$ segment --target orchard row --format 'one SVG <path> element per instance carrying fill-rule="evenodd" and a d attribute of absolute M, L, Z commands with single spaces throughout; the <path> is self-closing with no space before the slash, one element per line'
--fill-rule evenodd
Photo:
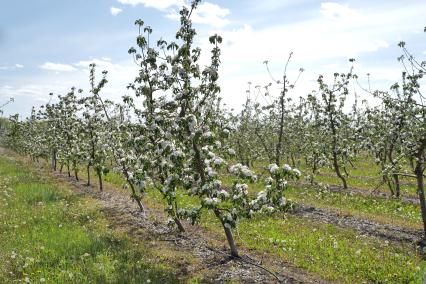
<path fill-rule="evenodd" d="M 426 66 L 425 62 L 418 62 L 400 42 L 404 55 L 399 58 L 405 68 L 401 83 L 393 85 L 390 92 L 365 90 L 381 102 L 376 106 L 369 106 L 364 100 L 361 104 L 356 100 L 352 107 L 348 107 L 346 100 L 351 93 L 349 86 L 358 80 L 352 68 L 348 73 L 336 73 L 332 82 L 328 84 L 322 75 L 318 79 L 318 91 L 295 100 L 290 95 L 300 77 L 291 82 L 287 75 L 288 60 L 282 78 L 262 87 L 249 88 L 246 102 L 242 112 L 236 114 L 226 110 L 221 103 L 218 79 L 222 38 L 218 34 L 208 38 L 212 46 L 210 61 L 207 67 L 200 67 L 201 49 L 193 45 L 196 32 L 191 23 L 191 14 L 200 1 L 194 1 L 191 6 L 180 11 L 181 26 L 176 35 L 176 41 L 168 42 L 162 39 L 153 44 L 152 29 L 141 20 L 135 22 L 138 28 L 137 47 L 128 50 L 139 68 L 138 76 L 127 87 L 134 92 L 134 96 L 125 96 L 120 104 L 102 98 L 101 93 L 107 82 L 107 71 L 103 71 L 101 79 L 97 81 L 95 65 L 90 66 L 90 89 L 89 93 L 73 88 L 67 95 L 61 95 L 32 113 L 28 119 L 21 121 L 17 115 L 10 118 L 4 140 L 7 146 L 36 160 L 42 158 L 51 161 L 53 170 L 67 171 L 78 179 L 81 172 L 86 172 L 89 185 L 93 169 L 103 190 L 103 177 L 111 170 L 119 171 L 127 182 L 132 197 L 143 211 L 143 198 L 148 190 L 159 191 L 166 202 L 165 212 L 170 217 L 169 223 L 181 231 L 185 230 L 181 220 L 188 220 L 193 224 L 199 220 L 202 212 L 207 210 L 217 217 L 222 225 L 233 256 L 239 255 L 231 232 L 242 218 L 250 218 L 257 214 L 270 214 L 287 209 L 290 205 L 284 196 L 287 182 L 302 175 L 313 184 L 321 168 L 332 168 L 345 189 L 354 159 L 367 156 L 380 165 L 383 184 L 387 185 L 392 196 L 400 198 L 400 176 L 409 176 L 417 179 L 417 189 L 426 232 L 426 206 L 424 192 L 424 182 L 426 135 L 426 111 L 420 85 Z M 178 197 L 181 193 L 199 199 L 198 206 L 181 208 Z M 250 183 L 259 179 L 264 182 L 264 190 L 255 195 L 249 192 Z M 232 186 L 226 186 L 224 180 L 232 176 Z M 272 94 L 270 90 L 278 86 L 280 90 L 278 95 Z M 262 96 L 263 104 L 253 98 Z M 262 165 L 257 173 L 254 165 Z M 297 169 L 303 163 L 303 173 Z"/>

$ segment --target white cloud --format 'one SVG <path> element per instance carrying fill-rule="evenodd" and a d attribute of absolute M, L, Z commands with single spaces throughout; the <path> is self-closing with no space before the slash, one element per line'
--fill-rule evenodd
<path fill-rule="evenodd" d="M 219 5 L 208 2 L 202 2 L 198 7 L 192 14 L 192 20 L 194 23 L 210 25 L 210 26 L 218 28 L 224 27 L 230 23 L 230 20 L 225 18 L 230 14 L 230 9 L 220 7 Z M 166 15 L 166 17 L 175 20 L 180 20 L 180 15 L 175 9 Z"/>
<path fill-rule="evenodd" d="M 57 91 L 59 87 L 63 89 L 60 91 L 64 93 L 68 90 L 63 86 L 58 86 L 47 83 L 42 83 L 39 82 L 35 83 L 24 83 L 23 85 L 11 86 L 7 85 L 3 86 L 0 86 L 0 101 L 10 97 L 14 97 L 14 103 L 9 105 L 8 106 L 5 111 L 5 116 L 10 115 L 18 113 L 24 117 L 30 114 L 32 106 L 38 107 L 42 104 L 47 102 L 49 98 L 49 92 L 53 91 Z"/>
<path fill-rule="evenodd" d="M 360 16 L 358 12 L 354 9 L 350 9 L 347 5 L 342 5 L 338 3 L 332 2 L 323 2 L 325 3 L 321 3 L 321 8 L 320 13 L 326 17 L 330 19 L 344 19 L 355 18 Z"/>
<path fill-rule="evenodd" d="M 226 8 L 223 8 L 216 4 L 208 2 L 202 2 L 192 14 L 192 21 L 195 23 L 204 24 L 219 28 L 223 27 L 229 24 L 230 20 L 225 18 L 230 14 L 230 10 Z M 179 20 L 180 16 L 178 10 L 183 6 L 189 7 L 188 1 L 182 0 L 118 0 L 119 3 L 124 4 L 135 6 L 140 5 L 157 9 L 163 11 L 167 11 L 166 17 L 175 20 Z"/>
<path fill-rule="evenodd" d="M 292 6 L 303 5 L 307 4 L 312 3 L 312 0 L 263 0 L 261 1 L 261 5 L 259 5 L 259 0 L 247 0 L 244 2 L 245 6 L 244 8 L 253 13 L 276 11 L 279 10 L 291 8 Z"/>
<path fill-rule="evenodd" d="M 56 102 L 56 94 L 66 94 L 72 86 L 83 89 L 81 96 L 85 96 L 90 89 L 88 70 L 88 66 L 91 62 L 97 64 L 96 75 L 96 81 L 98 82 L 102 76 L 101 72 L 108 69 L 108 82 L 102 92 L 102 96 L 107 99 L 119 102 L 124 94 L 128 94 L 132 91 L 126 89 L 127 85 L 134 80 L 138 73 L 139 67 L 130 59 L 119 62 L 114 62 L 109 58 L 96 59 L 96 58 L 91 60 L 82 60 L 74 64 L 64 64 L 62 65 L 70 66 L 78 71 L 75 72 L 37 72 L 33 74 L 29 74 L 23 81 L 22 78 L 12 79 L 0 85 L 0 101 L 4 98 L 14 97 L 16 101 L 5 110 L 4 117 L 15 113 L 19 113 L 24 117 L 29 115 L 32 106 L 38 107 L 50 100 L 49 93 L 54 93 L 53 102 Z"/>
<path fill-rule="evenodd" d="M 266 59 L 276 63 L 283 63 L 291 50 L 295 52 L 293 62 L 300 62 L 304 68 L 313 63 L 324 65 L 326 60 L 330 64 L 337 60 L 345 60 L 352 57 L 358 58 L 364 54 L 386 49 L 391 45 L 396 45 L 400 34 L 404 35 L 422 20 L 409 21 L 421 15 L 420 8 L 407 6 L 396 10 L 391 9 L 385 10 L 368 10 L 356 11 L 343 6 L 336 8 L 335 3 L 330 3 L 334 5 L 326 5 L 318 8 L 317 16 L 309 19 L 288 24 L 277 24 L 259 28 L 249 25 L 236 29 L 221 29 L 210 32 L 220 34 L 224 40 L 222 47 L 222 62 L 232 62 L 232 69 L 245 73 L 247 63 L 254 62 L 260 65 Z M 362 21 L 347 21 L 342 19 L 339 23 L 324 16 L 323 12 L 329 15 L 346 15 L 353 18 L 362 18 Z M 200 39 L 204 51 L 211 49 L 208 43 L 207 37 Z M 332 14 L 331 10 L 338 11 Z"/>
<path fill-rule="evenodd" d="M 203 51 L 203 59 L 200 66 L 208 64 L 211 46 L 208 42 L 208 34 L 218 33 L 223 37 L 220 82 L 224 99 L 230 106 L 238 108 L 244 101 L 248 81 L 252 81 L 254 85 L 264 85 L 271 81 L 262 62 L 268 58 L 274 76 L 279 77 L 282 73 L 285 61 L 290 51 L 294 51 L 294 55 L 289 67 L 289 75 L 293 80 L 300 66 L 306 69 L 293 94 L 306 94 L 317 87 L 316 78 L 320 72 L 324 75 L 348 71 L 347 59 L 354 56 L 362 65 L 355 70 L 365 83 L 365 73 L 371 73 L 371 88 L 388 89 L 390 82 L 400 78 L 400 67 L 395 59 L 400 53 L 394 55 L 395 49 L 386 49 L 390 45 L 396 45 L 398 41 L 413 36 L 413 31 L 424 26 L 422 13 L 426 8 L 426 2 L 410 5 L 374 3 L 364 6 L 354 1 L 324 0 L 316 2 L 311 0 L 263 0 L 260 6 L 258 0 L 250 0 L 241 7 L 242 13 L 232 10 L 232 15 L 238 14 L 232 19 L 230 10 L 218 5 L 203 1 L 192 16 L 193 22 L 209 25 L 214 31 L 204 26 L 198 31 L 197 44 L 201 46 Z M 66 93 L 72 85 L 87 91 L 90 87 L 87 73 L 89 63 L 97 63 L 97 81 L 102 70 L 108 70 L 108 83 L 102 93 L 108 98 L 119 102 L 122 95 L 131 92 L 124 87 L 137 75 L 138 67 L 129 59 L 119 63 L 95 53 L 96 58 L 91 60 L 71 61 L 65 64 L 47 62 L 39 68 L 58 71 L 79 71 L 65 73 L 46 72 L 30 75 L 23 80 L 1 82 L 15 87 L 13 90 L 0 87 L 0 93 L 21 94 L 22 109 L 28 109 L 35 97 L 46 99 L 49 92 Z M 188 0 L 117 0 L 117 6 L 126 9 L 118 3 L 135 6 L 156 8 L 169 18 L 178 18 L 177 10 L 183 5 L 187 5 Z M 310 4 L 296 20 L 289 16 L 298 8 L 301 2 Z M 274 18 L 267 13 L 260 12 L 269 3 L 268 9 L 282 14 L 282 20 Z M 4 63 L 4 66 L 0 65 L 0 69 L 17 69 L 17 65 Z M 247 9 L 255 18 L 243 18 Z M 351 3 L 348 5 L 324 1 L 335 1 L 341 3 Z M 238 27 L 235 23 L 248 23 Z M 113 58 L 120 56 L 110 52 Z M 421 54 L 424 48 L 415 52 Z M 17 111 L 22 111 L 16 106 Z M 258 25 L 260 19 L 262 25 Z"/>
<path fill-rule="evenodd" d="M 123 68 L 120 64 L 116 64 L 112 63 L 111 59 L 106 57 L 104 57 L 100 59 L 95 58 L 90 60 L 82 60 L 74 64 L 73 65 L 77 67 L 82 67 L 86 69 L 84 70 L 88 70 L 90 64 L 94 63 L 96 66 L 97 70 L 107 70 L 108 72 L 119 71 L 117 70 L 122 70 Z"/>
<path fill-rule="evenodd" d="M 176 6 L 180 7 L 184 5 L 185 4 L 183 0 L 118 0 L 119 3 L 124 4 L 135 6 L 142 4 L 146 7 L 149 7 L 157 9 L 162 10 Z"/>
<path fill-rule="evenodd" d="M 7 70 L 20 69 L 24 67 L 22 64 L 15 64 L 13 65 L 0 65 L 0 70 Z"/>
<path fill-rule="evenodd" d="M 116 16 L 123 11 L 122 9 L 114 7 L 110 7 L 110 13 L 114 16 Z"/>
<path fill-rule="evenodd" d="M 76 71 L 77 69 L 71 65 L 67 64 L 55 63 L 50 62 L 46 62 L 38 67 L 41 69 L 52 71 L 63 72 L 67 72 Z"/>
<path fill-rule="evenodd" d="M 248 25 L 240 28 L 227 28 L 211 31 L 210 34 L 217 33 L 223 37 L 220 74 L 223 100 L 231 106 L 240 106 L 244 101 L 247 81 L 253 81 L 254 85 L 258 84 L 263 85 L 268 83 L 270 79 L 262 62 L 269 59 L 271 69 L 275 77 L 279 77 L 282 73 L 286 58 L 290 52 L 295 52 L 289 67 L 291 78 L 295 77 L 293 73 L 301 67 L 306 69 L 299 82 L 296 93 L 305 95 L 310 91 L 317 88 L 315 80 L 319 74 L 331 75 L 335 72 L 348 72 L 348 58 L 355 58 L 363 66 L 358 66 L 356 71 L 359 76 L 363 76 L 367 73 L 371 74 L 371 87 L 387 90 L 391 84 L 400 77 L 400 65 L 395 59 L 399 54 L 393 54 L 394 50 L 388 49 L 390 45 L 396 46 L 399 37 L 403 38 L 414 29 L 423 26 L 421 13 L 426 7 L 426 3 L 421 5 L 413 6 L 406 5 L 397 9 L 392 5 L 385 7 L 378 6 L 373 8 L 355 10 L 343 5 L 328 2 L 317 6 L 316 14 L 302 21 L 297 21 L 287 24 L 277 24 L 260 27 Z M 207 63 L 209 54 L 206 52 L 211 49 L 206 36 L 198 40 Z M 376 60 L 369 59 L 377 52 L 381 53 Z"/>

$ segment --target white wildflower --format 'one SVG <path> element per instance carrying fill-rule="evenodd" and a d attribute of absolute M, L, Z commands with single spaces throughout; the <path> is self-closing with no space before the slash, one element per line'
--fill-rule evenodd
<path fill-rule="evenodd" d="M 284 164 L 283 169 L 286 171 L 291 171 L 292 169 L 288 164 Z"/>
<path fill-rule="evenodd" d="M 300 170 L 297 169 L 293 169 L 294 174 L 298 177 L 302 176 L 301 175 L 301 174 Z"/>
<path fill-rule="evenodd" d="M 269 172 L 272 174 L 275 174 L 279 169 L 278 165 L 274 164 L 271 164 L 267 167 L 269 168 Z"/>

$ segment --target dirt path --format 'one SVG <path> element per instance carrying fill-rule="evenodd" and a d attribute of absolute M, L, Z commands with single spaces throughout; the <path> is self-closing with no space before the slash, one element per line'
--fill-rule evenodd
<path fill-rule="evenodd" d="M 89 197 L 98 201 L 101 210 L 111 223 L 112 227 L 124 232 L 137 241 L 149 246 L 152 251 L 158 251 L 180 271 L 177 276 L 184 280 L 190 277 L 200 276 L 203 283 L 221 283 L 233 281 L 248 283 L 330 283 L 291 264 L 270 255 L 248 250 L 240 247 L 241 259 L 234 259 L 229 257 L 228 249 L 223 236 L 219 236 L 199 226 L 194 226 L 184 223 L 186 230 L 185 234 L 180 234 L 166 225 L 162 206 L 158 204 L 151 204 L 145 203 L 146 214 L 142 214 L 135 202 L 130 201 L 129 193 L 104 183 L 104 191 L 100 193 L 96 186 L 87 186 L 84 180 L 78 181 L 63 174 L 51 171 L 48 167 L 44 168 L 42 163 L 36 167 L 27 159 L 20 157 L 8 150 L 0 147 L 0 155 L 7 155 L 12 160 L 19 160 L 27 163 L 44 176 L 49 176 L 61 185 L 69 186 L 78 195 Z M 275 274 L 274 276 L 260 267 L 264 267 Z"/>
<path fill-rule="evenodd" d="M 299 203 L 297 209 L 292 214 L 312 219 L 324 223 L 329 223 L 341 227 L 354 229 L 363 234 L 378 237 L 390 241 L 405 242 L 415 244 L 423 237 L 423 231 L 404 227 L 401 227 L 389 224 L 384 224 L 369 220 L 352 216 L 344 215 L 338 212 Z M 381 197 L 389 200 L 391 198 L 382 193 L 378 192 L 372 193 L 362 189 L 352 188 L 346 189 L 346 190 L 338 186 L 328 186 L 329 191 L 345 194 L 356 194 L 368 197 Z M 417 204 L 420 202 L 413 198 L 403 197 L 401 201 L 412 204 Z M 312 186 L 309 184 L 301 184 L 305 186 Z"/>
<path fill-rule="evenodd" d="M 394 198 L 393 198 L 388 194 L 384 192 L 376 191 L 372 191 L 365 189 L 353 187 L 350 187 L 349 185 L 348 189 L 344 189 L 342 186 L 334 185 L 326 185 L 327 189 L 331 191 L 332 192 L 341 193 L 345 193 L 350 195 L 357 194 L 355 195 L 360 195 L 366 197 L 378 197 L 390 200 L 398 200 Z M 414 197 L 406 196 L 402 196 L 399 200 L 405 203 L 417 205 L 419 202 L 418 198 Z M 310 183 L 306 182 L 298 182 L 294 184 L 296 185 L 294 186 L 303 186 L 312 188 L 313 187 Z"/>
<path fill-rule="evenodd" d="M 346 216 L 330 210 L 321 209 L 305 205 L 298 205 L 298 207 L 291 213 L 297 216 L 301 216 L 309 219 L 328 224 L 333 224 L 340 227 L 354 229 L 362 234 L 381 238 L 389 241 L 406 242 L 414 244 L 422 237 L 422 231 L 405 228 L 400 227 L 388 224 L 382 224 L 372 221 L 351 216 Z"/>
<path fill-rule="evenodd" d="M 376 181 L 376 186 L 380 184 L 383 186 L 386 186 L 386 184 L 381 184 L 382 179 L 381 176 L 361 176 L 351 175 L 347 177 L 355 179 L 360 180 Z M 410 181 L 406 179 L 408 179 L 409 178 L 401 180 L 400 181 L 400 185 L 403 186 L 416 186 L 415 178 L 411 178 L 415 180 Z M 336 175 L 331 173 L 319 173 L 318 176 L 328 177 L 332 177 L 336 178 Z"/>
<path fill-rule="evenodd" d="M 134 232 L 141 228 L 145 228 L 144 233 L 139 232 L 140 239 L 155 241 L 161 239 L 161 236 L 173 236 L 171 240 L 172 249 L 184 250 L 193 252 L 207 267 L 192 267 L 196 270 L 209 268 L 202 273 L 213 282 L 219 282 L 227 280 L 238 279 L 244 282 L 259 281 L 263 283 L 271 283 L 277 280 L 263 270 L 240 262 L 227 260 L 226 244 L 219 238 L 201 227 L 185 225 L 188 231 L 185 235 L 180 235 L 173 232 L 165 225 L 162 209 L 158 207 L 148 207 L 149 215 L 155 218 L 144 218 L 134 203 L 130 202 L 129 197 L 124 195 L 118 189 L 107 186 L 105 192 L 100 193 L 95 189 L 89 188 L 83 184 L 59 175 L 60 180 L 71 182 L 79 191 L 101 200 L 108 216 L 121 220 L 120 226 L 130 228 Z M 355 229 L 361 234 L 381 238 L 388 241 L 411 243 L 414 248 L 416 243 L 422 236 L 422 231 L 387 224 L 383 224 L 372 221 L 351 216 L 347 216 L 331 210 L 322 209 L 300 203 L 291 214 L 326 224 L 332 224 L 342 228 Z M 263 255 L 249 252 L 266 267 L 271 268 L 286 283 L 323 283 L 319 280 L 314 280 L 305 272 L 279 260 Z M 131 220 L 122 219 L 123 213 L 130 215 Z M 279 267 L 286 267 L 284 275 Z M 184 237 L 190 234 L 190 238 Z M 189 272 L 191 272 L 191 268 L 187 268 Z M 207 247 L 206 243 L 212 244 Z"/>
<path fill-rule="evenodd" d="M 368 197 L 378 197 L 391 200 L 398 200 L 391 197 L 387 194 L 383 192 L 375 191 L 371 191 L 359 188 L 351 187 L 350 187 L 346 190 L 344 189 L 340 186 L 332 185 L 328 185 L 327 187 L 330 191 L 343 193 L 352 194 L 356 194 Z M 416 205 L 420 203 L 419 202 L 418 198 L 412 197 L 402 196 L 400 200 L 401 201 L 405 203 L 414 204 Z"/>
<path fill-rule="evenodd" d="M 195 275 L 203 275 L 203 283 L 221 283 L 229 281 L 240 281 L 244 283 L 328 283 L 304 271 L 273 257 L 250 251 L 251 259 L 248 255 L 248 251 L 241 249 L 242 259 L 249 262 L 255 262 L 272 271 L 277 275 L 280 281 L 264 270 L 254 265 L 230 258 L 226 246 L 222 239 L 200 227 L 186 224 L 187 233 L 180 234 L 166 226 L 164 220 L 164 215 L 161 208 L 145 204 L 147 211 L 147 216 L 141 213 L 135 203 L 130 200 L 129 196 L 107 184 L 103 192 L 99 192 L 96 188 L 87 186 L 81 181 L 77 181 L 59 173 L 53 173 L 54 178 L 62 183 L 70 183 L 78 194 L 94 198 L 100 202 L 102 210 L 111 221 L 114 226 L 126 231 L 129 235 L 142 242 L 147 243 L 154 249 L 161 249 L 171 255 L 190 254 L 196 261 L 188 261 L 183 258 L 178 260 L 175 265 L 179 268 L 182 278 Z"/>

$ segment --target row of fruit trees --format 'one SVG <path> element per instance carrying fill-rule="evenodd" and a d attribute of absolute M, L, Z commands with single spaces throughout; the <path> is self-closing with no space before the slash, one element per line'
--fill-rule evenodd
<path fill-rule="evenodd" d="M 55 102 L 33 110 L 30 117 L 21 121 L 17 115 L 10 117 L 3 142 L 9 147 L 36 160 L 43 159 L 49 160 L 54 170 L 65 171 L 77 179 L 83 173 L 91 184 L 91 170 L 95 173 L 102 191 L 104 177 L 111 169 L 121 173 L 141 211 L 144 211 L 144 198 L 148 191 L 158 191 L 166 202 L 165 212 L 170 218 L 168 222 L 180 231 L 185 231 L 183 219 L 195 225 L 203 212 L 209 211 L 221 222 L 232 256 L 239 256 L 232 232 L 240 220 L 250 218 L 258 214 L 270 214 L 287 209 L 289 205 L 284 195 L 288 181 L 299 178 L 302 173 L 297 168 L 303 167 L 303 176 L 313 185 L 320 169 L 327 167 L 334 170 L 344 189 L 348 188 L 347 180 L 356 158 L 367 156 L 381 167 L 380 173 L 392 196 L 399 198 L 401 194 L 400 176 L 415 177 L 426 233 L 426 206 L 424 194 L 424 182 L 426 135 L 426 110 L 420 84 L 426 69 L 426 63 L 417 61 L 400 42 L 403 54 L 399 59 L 405 68 L 401 82 L 393 85 L 389 92 L 364 90 L 371 95 L 381 100 L 377 107 L 356 100 L 352 107 L 348 107 L 346 100 L 350 92 L 350 86 L 359 83 L 352 67 L 347 73 L 335 73 L 331 83 L 327 83 L 323 76 L 318 77 L 318 90 L 296 100 L 290 95 L 304 69 L 292 81 L 286 74 L 291 59 L 290 55 L 281 78 L 275 81 L 265 60 L 272 82 L 263 87 L 249 85 L 246 101 L 240 113 L 230 113 L 221 103 L 218 81 L 222 38 L 216 34 L 209 38 L 211 46 L 209 65 L 200 67 L 201 49 L 194 46 L 195 31 L 190 17 L 200 1 L 194 0 L 191 6 L 182 8 L 180 12 L 180 28 L 176 33 L 176 41 L 152 40 L 152 29 L 141 20 L 135 22 L 139 32 L 136 40 L 137 46 L 128 49 L 139 69 L 138 76 L 127 86 L 135 95 L 125 96 L 120 104 L 104 99 L 101 94 L 107 82 L 107 71 L 103 71 L 100 81 L 96 79 L 95 64 L 90 65 L 90 92 L 72 88 L 68 94 L 56 96 Z M 178 195 L 189 195 L 199 201 L 196 206 L 180 206 Z M 264 189 L 256 194 L 250 191 L 250 183 L 260 181 L 264 182 Z M 256 101 L 259 96 L 265 98 L 264 103 Z M 277 86 L 280 94 L 271 93 Z"/>

